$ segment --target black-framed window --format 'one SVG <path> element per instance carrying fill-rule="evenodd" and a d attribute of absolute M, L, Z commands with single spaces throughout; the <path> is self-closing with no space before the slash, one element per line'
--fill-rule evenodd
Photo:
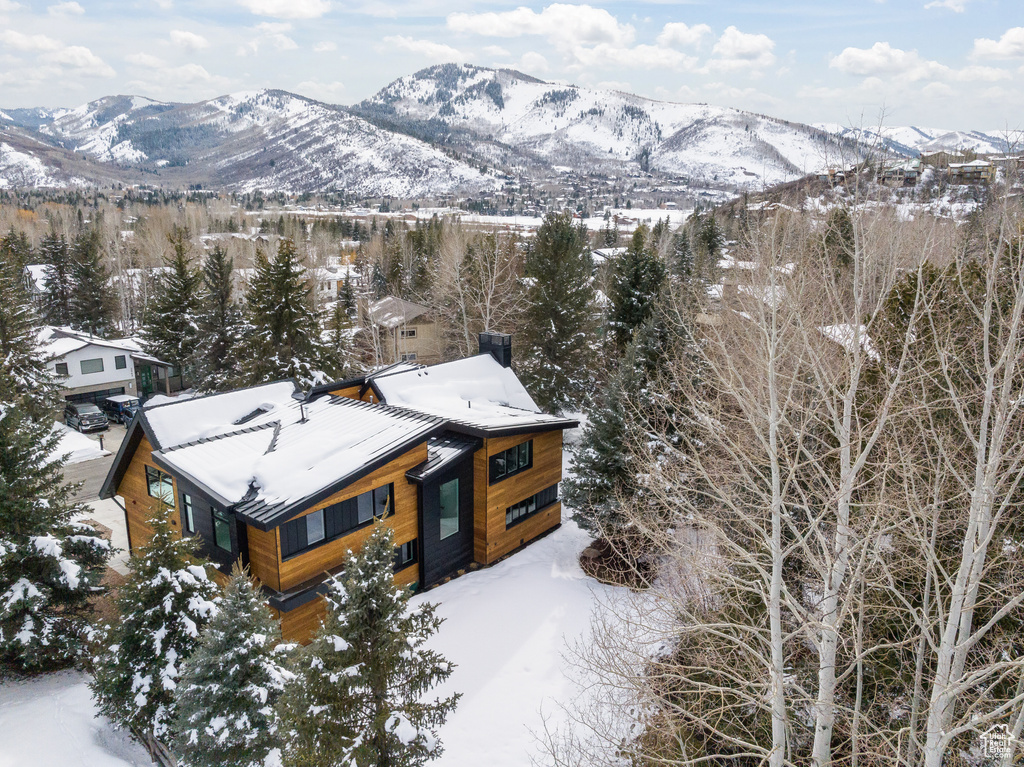
<path fill-rule="evenodd" d="M 169 505 L 173 505 L 173 485 L 171 476 L 154 467 L 146 465 L 145 468 L 148 494 L 152 497 L 160 499 Z"/>
<path fill-rule="evenodd" d="M 417 328 L 408 328 L 401 330 L 400 338 L 417 338 Z"/>
<path fill-rule="evenodd" d="M 491 484 L 500 481 L 532 467 L 533 456 L 532 439 L 490 456 L 490 468 L 489 475 Z"/>
<path fill-rule="evenodd" d="M 126 355 L 118 355 L 114 357 L 115 365 L 115 369 L 126 369 L 127 365 L 126 359 Z"/>
<path fill-rule="evenodd" d="M 401 361 L 415 361 L 418 357 L 417 353 L 413 352 L 403 353 L 401 356 Z"/>
<path fill-rule="evenodd" d="M 286 558 L 349 533 L 372 523 L 374 517 L 381 518 L 393 513 L 394 484 L 389 484 L 284 523 L 280 528 L 282 558 Z"/>
<path fill-rule="evenodd" d="M 99 373 L 104 371 L 104 363 L 102 358 L 96 358 L 92 359 L 80 360 L 81 374 L 90 374 Z"/>
<path fill-rule="evenodd" d="M 511 527 L 532 515 L 549 507 L 558 501 L 558 485 L 556 484 L 541 491 L 507 508 L 506 513 L 506 528 Z"/>
<path fill-rule="evenodd" d="M 455 478 L 442 484 L 439 489 L 440 501 L 440 539 L 443 540 L 459 532 L 459 479 Z"/>
<path fill-rule="evenodd" d="M 399 545 L 395 547 L 394 564 L 394 570 L 397 571 L 417 563 L 417 540 L 414 539 L 410 541 Z"/>
<path fill-rule="evenodd" d="M 58 376 L 69 377 L 69 370 L 68 363 L 64 362 L 59 362 L 55 364 L 55 372 Z"/>
<path fill-rule="evenodd" d="M 196 532 L 194 517 L 193 502 L 190 494 L 182 492 L 180 495 L 181 499 L 181 506 L 183 522 L 186 531 L 191 532 Z"/>
<path fill-rule="evenodd" d="M 217 548 L 230 552 L 232 550 L 230 530 L 231 524 L 231 519 L 225 512 L 215 508 L 212 512 L 214 538 L 214 542 Z"/>

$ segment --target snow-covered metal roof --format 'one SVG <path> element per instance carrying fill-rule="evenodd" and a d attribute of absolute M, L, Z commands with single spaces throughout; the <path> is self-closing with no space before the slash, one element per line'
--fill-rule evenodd
<path fill-rule="evenodd" d="M 367 311 L 370 320 L 373 324 L 391 329 L 410 322 L 414 319 L 429 312 L 429 307 L 418 304 L 393 296 L 387 296 L 369 304 Z"/>

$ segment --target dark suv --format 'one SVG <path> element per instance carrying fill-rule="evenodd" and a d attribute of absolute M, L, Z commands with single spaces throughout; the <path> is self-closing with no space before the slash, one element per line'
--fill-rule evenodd
<path fill-rule="evenodd" d="M 66 425 L 81 432 L 105 430 L 109 428 L 107 416 L 94 403 L 68 402 L 64 412 L 64 420 Z"/>

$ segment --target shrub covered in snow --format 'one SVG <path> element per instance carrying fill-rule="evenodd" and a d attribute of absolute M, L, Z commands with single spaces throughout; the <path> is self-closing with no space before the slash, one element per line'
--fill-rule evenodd
<path fill-rule="evenodd" d="M 130 574 L 115 600 L 121 619 L 102 636 L 105 648 L 95 659 L 93 690 L 101 711 L 119 727 L 129 727 L 157 738 L 165 737 L 175 713 L 174 693 L 180 674 L 180 665 L 196 648 L 201 630 L 218 610 L 214 600 L 218 590 L 202 567 L 191 563 L 190 555 L 194 545 L 194 539 L 181 538 L 170 528 L 169 519 L 173 509 L 164 508 L 151 519 L 153 537 L 129 562 Z"/>
<path fill-rule="evenodd" d="M 281 701 L 283 756 L 286 765 L 351 765 L 358 767 L 385 764 L 401 767 L 420 765 L 440 755 L 442 747 L 436 733 L 461 696 L 430 700 L 428 692 L 449 677 L 454 667 L 441 656 L 423 645 L 442 623 L 434 614 L 435 606 L 425 602 L 411 609 L 408 604 L 410 593 L 392 582 L 393 541 L 390 529 L 378 524 L 358 554 L 352 556 L 342 577 L 329 580 L 327 615 L 313 642 L 298 654 L 292 669 L 296 678 L 288 683 Z"/>
<path fill-rule="evenodd" d="M 172 744 L 184 767 L 262 767 L 275 749 L 277 722 L 274 706 L 285 682 L 291 675 L 281 664 L 278 648 L 280 628 L 247 575 L 237 566 L 222 596 L 216 599 L 219 610 L 201 633 L 198 648 L 183 662 L 174 696 L 177 708 Z"/>

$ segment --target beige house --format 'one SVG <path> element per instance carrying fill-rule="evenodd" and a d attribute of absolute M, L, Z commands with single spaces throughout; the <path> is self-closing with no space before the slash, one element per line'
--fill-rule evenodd
<path fill-rule="evenodd" d="M 379 358 L 377 363 L 384 364 L 403 361 L 413 361 L 423 364 L 434 364 L 441 361 L 442 343 L 436 322 L 428 307 L 393 296 L 388 296 L 367 304 L 364 314 L 365 324 L 374 331 L 375 349 Z"/>

